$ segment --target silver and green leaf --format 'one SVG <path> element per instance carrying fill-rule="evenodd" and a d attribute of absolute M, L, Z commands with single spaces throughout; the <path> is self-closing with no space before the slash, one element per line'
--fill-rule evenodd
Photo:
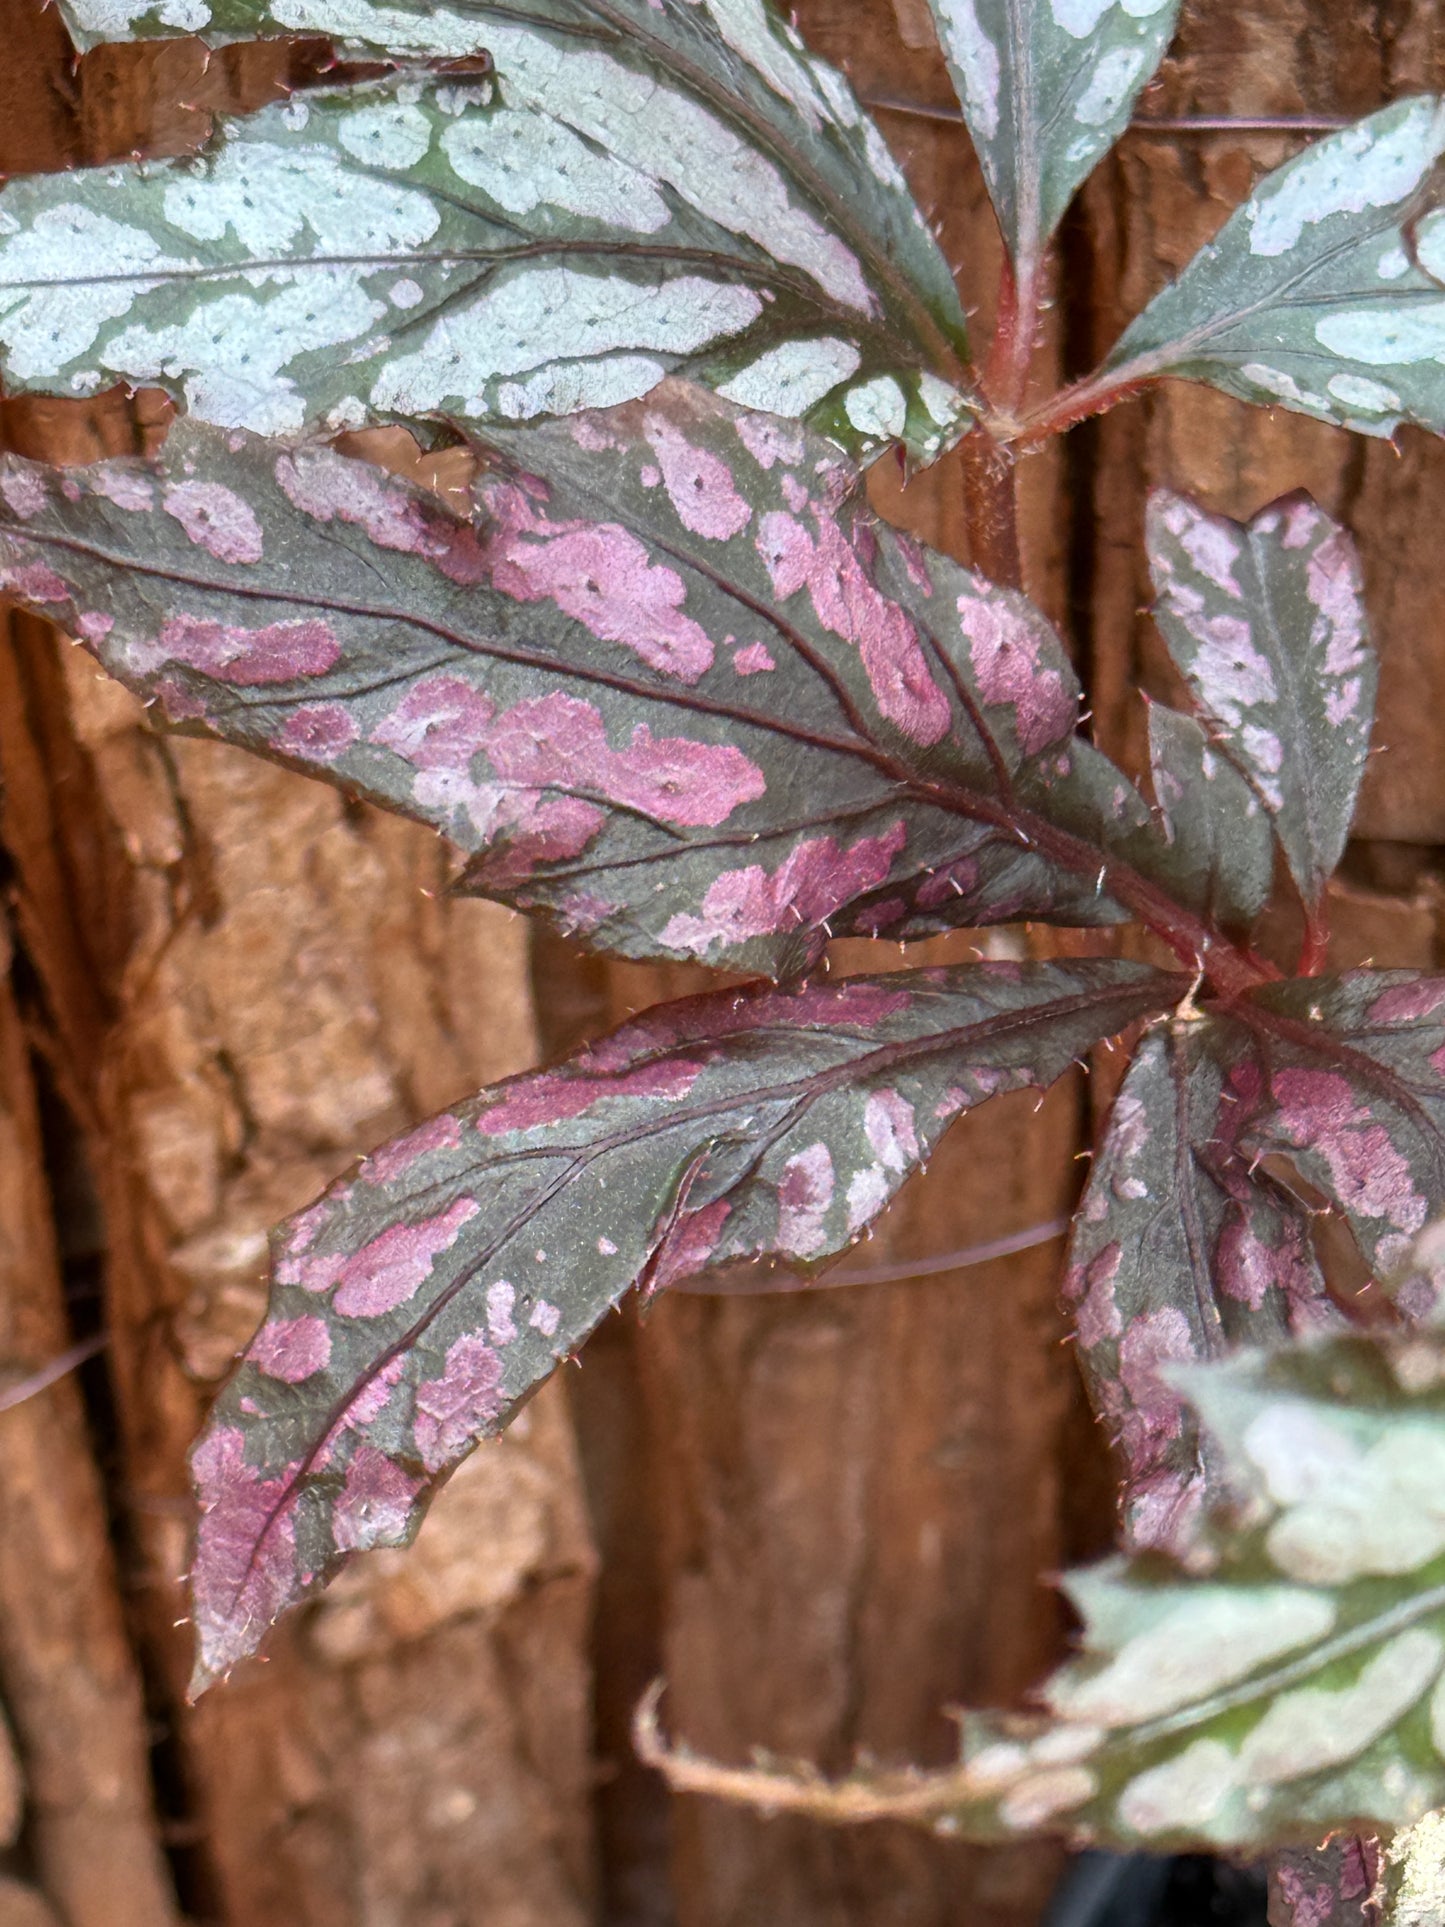
<path fill-rule="evenodd" d="M 439 414 L 467 423 L 528 419 L 642 396 L 669 371 L 685 371 L 749 407 L 808 418 L 862 452 L 894 441 L 927 458 L 966 426 L 964 319 L 947 266 L 883 141 L 844 81 L 757 4 L 596 6 L 587 0 L 474 7 L 454 34 L 440 12 L 413 16 L 432 52 L 488 52 L 492 74 L 408 74 L 304 96 L 225 125 L 200 158 L 25 179 L 0 192 L 0 341 L 11 386 L 80 394 L 117 379 L 166 385 L 198 419 L 270 433 Z M 283 29 L 343 33 L 342 9 L 319 5 L 284 21 L 261 8 L 230 8 L 226 34 Z M 217 26 L 200 5 L 186 11 L 189 26 Z M 345 11 L 363 43 L 368 9 Z"/>
<path fill-rule="evenodd" d="M 1264 178 L 1218 234 L 1130 325 L 1104 365 L 1110 389 L 1167 375 L 1199 380 L 1263 407 L 1281 406 L 1372 435 L 1389 436 L 1404 421 L 1445 433 L 1445 291 L 1416 255 L 1415 226 L 1438 196 L 1436 168 L 1445 145 L 1445 107 L 1435 95 L 1403 100 L 1316 144 Z"/>
<path fill-rule="evenodd" d="M 1074 193 L 1127 125 L 1136 97 L 1158 68 L 1178 20 L 1179 0 L 931 0 L 940 38 L 997 214 L 1020 278 L 1033 277 L 1040 257 Z"/>
<path fill-rule="evenodd" d="M 1208 513 L 1184 497 L 1157 490 L 1149 502 L 1146 537 L 1156 594 L 1154 619 L 1204 718 L 1219 759 L 1233 765 L 1273 828 L 1305 902 L 1313 909 L 1342 856 L 1367 758 L 1378 682 L 1378 663 L 1370 642 L 1358 556 L 1349 533 L 1302 494 L 1269 505 L 1245 526 Z M 1237 798 L 1222 834 L 1228 837 L 1240 875 L 1239 907 L 1258 910 L 1268 889 L 1268 864 L 1248 815 L 1238 808 Z M 1164 784 L 1182 780 L 1182 765 L 1165 773 Z"/>

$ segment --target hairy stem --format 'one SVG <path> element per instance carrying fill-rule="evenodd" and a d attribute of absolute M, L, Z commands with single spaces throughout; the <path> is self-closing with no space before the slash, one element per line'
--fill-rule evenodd
<path fill-rule="evenodd" d="M 1015 491 L 1015 466 L 1013 454 L 980 423 L 961 442 L 964 476 L 964 499 L 973 568 L 991 580 L 1015 589 L 1023 588 L 1023 573 L 1017 523 Z"/>

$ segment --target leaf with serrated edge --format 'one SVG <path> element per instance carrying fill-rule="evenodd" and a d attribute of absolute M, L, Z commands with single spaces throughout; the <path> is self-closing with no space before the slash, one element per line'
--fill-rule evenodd
<path fill-rule="evenodd" d="M 1379 668 L 1369 639 L 1358 558 L 1350 534 L 1302 494 L 1273 503 L 1244 525 L 1208 513 L 1185 497 L 1157 490 L 1149 499 L 1146 536 L 1156 594 L 1153 616 L 1217 743 L 1249 784 L 1273 824 L 1287 862 L 1308 906 L 1315 907 L 1343 852 L 1368 754 Z"/>
<path fill-rule="evenodd" d="M 1411 229 L 1445 144 L 1445 110 L 1435 96 L 1422 96 L 1398 103 L 1316 144 L 1266 177 L 1220 232 L 1129 327 L 1104 364 L 1110 388 L 1166 375 L 1200 380 L 1262 407 L 1282 406 L 1371 435 L 1390 436 L 1402 420 L 1445 433 L 1445 293 L 1412 259 Z"/>
<path fill-rule="evenodd" d="M 1267 986 L 1232 1007 L 1233 1016 L 1253 1032 L 1256 1053 L 1230 1074 L 1237 1101 L 1250 1112 L 1241 1141 L 1255 1155 L 1281 1158 L 1342 1211 L 1370 1267 L 1387 1283 L 1409 1262 L 1417 1235 L 1445 1208 L 1445 977 L 1398 971 L 1359 970 L 1340 977 L 1302 980 Z M 1408 1298 L 1402 1307 L 1415 1317 L 1430 1309 L 1425 1299 Z"/>
<path fill-rule="evenodd" d="M 1148 713 L 1151 780 L 1160 814 L 1177 860 L 1173 887 L 1179 899 L 1224 928 L 1250 925 L 1268 901 L 1273 876 L 1274 846 L 1269 817 L 1253 790 L 1196 720 L 1159 704 L 1150 704 Z"/>
<path fill-rule="evenodd" d="M 1313 1329 L 1333 1316 L 1304 1217 L 1238 1147 L 1248 1116 L 1230 1080 L 1231 1067 L 1253 1054 L 1249 1032 L 1217 1016 L 1193 1016 L 1154 1026 L 1141 1040 L 1110 1115 L 1073 1228 L 1063 1294 L 1073 1307 L 1079 1359 L 1095 1410 L 1116 1439 L 1125 1472 L 1123 1514 L 1129 1543 L 1184 1551 L 1192 1541 L 1200 1508 L 1220 1496 L 1183 1402 L 1163 1371 L 1170 1363 L 1218 1356 L 1228 1347 Z"/>
<path fill-rule="evenodd" d="M 1021 280 L 1032 279 L 1040 256 L 1073 195 L 1128 123 L 1137 96 L 1157 69 L 1176 27 L 1179 0 L 931 0 L 939 36 L 984 175 Z"/>
<path fill-rule="evenodd" d="M 854 1242 L 959 1113 L 1003 1090 L 1047 1086 L 1094 1043 L 1177 996 L 1179 980 L 1136 964 L 975 965 L 858 979 L 783 992 L 757 985 L 656 1008 L 554 1069 L 516 1077 L 382 1148 L 276 1233 L 270 1312 L 218 1402 L 193 1458 L 203 1510 L 193 1584 L 200 1688 L 254 1649 L 276 1614 L 323 1580 L 352 1552 L 409 1540 L 434 1485 L 484 1436 L 494 1434 L 631 1285 L 651 1288 L 761 1254 L 815 1266 Z"/>
<path fill-rule="evenodd" d="M 1432 1331 L 1400 1340 L 1341 1335 L 1173 1371 L 1213 1439 L 1231 1486 L 1248 1504 L 1215 1517 L 1209 1542 L 1195 1546 L 1190 1570 L 1157 1552 L 1112 1560 L 1065 1582 L 1084 1623 L 1083 1653 L 1049 1682 L 1044 1715 L 966 1718 L 963 1764 L 948 1771 L 887 1776 L 865 1769 L 835 1787 L 806 1772 L 717 1769 L 681 1751 L 667 1764 L 672 1783 L 836 1820 L 900 1817 L 976 1840 L 1047 1831 L 1121 1850 L 1250 1852 L 1414 1823 L 1445 1799 L 1445 1335 Z"/>
<path fill-rule="evenodd" d="M 860 452 L 899 440 L 920 458 L 936 454 L 969 418 L 957 389 L 965 328 L 949 271 L 894 162 L 843 80 L 759 11 L 740 53 L 726 36 L 740 9 L 598 7 L 578 1 L 525 14 L 512 6 L 478 7 L 469 29 L 494 55 L 495 77 L 405 75 L 293 99 L 248 118 L 227 120 L 204 157 L 25 179 L 0 192 L 0 334 L 10 386 L 79 394 L 119 378 L 168 386 L 196 418 L 273 433 L 440 412 L 467 423 L 565 413 L 645 395 L 668 370 L 689 372 L 749 406 L 809 419 Z"/>
<path fill-rule="evenodd" d="M 59 472 L 9 457 L 0 462 L 0 580 L 9 594 L 55 617 L 172 721 L 284 759 L 444 831 L 471 857 L 465 887 L 551 916 L 598 948 L 786 974 L 808 964 L 829 933 L 917 937 L 972 921 L 1115 921 L 1098 848 L 1114 836 L 1167 870 L 1173 856 L 1120 771 L 1074 735 L 1078 689 L 1059 641 L 1033 606 L 888 529 L 868 508 L 858 473 L 832 444 L 672 383 L 645 404 L 495 435 L 472 523 L 455 519 L 433 497 L 324 447 L 285 448 L 178 423 L 156 467 L 132 459 Z"/>

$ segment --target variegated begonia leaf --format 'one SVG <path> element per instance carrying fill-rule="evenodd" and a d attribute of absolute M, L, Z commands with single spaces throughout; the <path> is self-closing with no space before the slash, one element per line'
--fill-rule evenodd
<path fill-rule="evenodd" d="M 1033 279 L 1040 256 L 1074 193 L 1127 125 L 1137 95 L 1157 69 L 1175 29 L 1180 0 L 931 0 L 940 39 L 984 175 L 1020 280 Z"/>
<path fill-rule="evenodd" d="M 693 4 L 609 10 L 578 3 L 537 9 L 477 6 L 468 33 L 493 53 L 495 76 L 406 75 L 314 94 L 226 123 L 201 157 L 22 179 L 0 192 L 0 341 L 10 387 L 79 394 L 120 379 L 169 387 L 198 419 L 270 433 L 439 414 L 470 424 L 569 413 L 645 395 L 669 370 L 687 372 L 751 407 L 809 419 L 859 450 L 899 439 L 918 455 L 934 454 L 968 417 L 956 388 L 965 327 L 948 269 L 888 152 L 843 81 L 759 14 L 753 36 L 758 69 Z"/>
<path fill-rule="evenodd" d="M 1226 928 L 1250 925 L 1267 903 L 1273 879 L 1274 845 L 1269 816 L 1246 779 L 1234 767 L 1197 720 L 1159 704 L 1150 704 L 1148 713 L 1151 780 L 1164 827 L 1176 857 L 1172 886 L 1177 897 L 1209 920 Z"/>
<path fill-rule="evenodd" d="M 1112 1560 L 1065 1582 L 1084 1622 L 1083 1653 L 1050 1681 L 1043 1715 L 966 1719 L 963 1764 L 952 1770 L 887 1777 L 868 1769 L 833 1787 L 808 1773 L 719 1769 L 680 1752 L 667 1762 L 673 1784 L 840 1820 L 901 1817 L 975 1839 L 1048 1831 L 1125 1850 L 1208 1849 L 1241 1853 L 1406 1825 L 1445 1802 L 1445 1334 L 1383 1339 L 1341 1334 L 1275 1351 L 1252 1349 L 1213 1364 L 1174 1369 L 1246 1509 L 1223 1512 L 1185 1565 L 1156 1552 Z"/>
<path fill-rule="evenodd" d="M 1315 907 L 1343 853 L 1369 748 L 1379 667 L 1369 638 L 1358 557 L 1350 534 L 1302 494 L 1263 508 L 1247 526 L 1212 515 L 1184 497 L 1156 490 L 1148 506 L 1146 537 L 1157 598 L 1153 616 L 1218 745 L 1248 783 L 1273 824 L 1285 858 L 1308 906 Z"/>
<path fill-rule="evenodd" d="M 1371 1269 L 1387 1284 L 1410 1266 L 1418 1234 L 1445 1211 L 1445 978 L 1404 971 L 1358 970 L 1339 977 L 1306 979 L 1268 985 L 1231 1007 L 1236 1020 L 1252 1033 L 1253 1053 L 1231 1069 L 1231 1089 L 1248 1115 L 1238 1134 L 1245 1151 L 1286 1161 L 1308 1185 L 1339 1207 Z M 1417 1272 L 1413 1290 L 1401 1286 L 1396 1299 L 1411 1318 L 1428 1317 L 1434 1310 L 1433 1295 Z"/>
<path fill-rule="evenodd" d="M 1029 603 L 893 532 L 869 511 L 857 472 L 831 443 L 672 383 L 644 404 L 495 435 L 467 522 L 418 489 L 321 446 L 290 449 L 181 422 L 155 465 L 129 459 L 58 472 L 10 456 L 0 462 L 0 586 L 85 639 L 104 666 L 178 723 L 283 759 L 445 831 L 471 858 L 464 887 L 549 914 L 599 948 L 785 974 L 808 964 L 831 932 L 909 938 L 967 923 L 1043 918 L 1089 923 L 1119 918 L 1100 844 L 1116 834 L 1135 858 L 1173 859 L 1137 794 L 1108 760 L 1073 736 L 1079 693 L 1058 639 Z M 1116 897 L 1136 872 L 1121 864 L 1107 870 Z"/>
<path fill-rule="evenodd" d="M 1200 380 L 1262 407 L 1282 406 L 1371 435 L 1389 436 L 1403 420 L 1445 433 L 1445 293 L 1415 260 L 1410 230 L 1431 195 L 1435 165 L 1445 146 L 1445 109 L 1436 97 L 1405 99 L 1317 143 L 1263 179 L 1218 234 L 1128 328 L 1104 365 L 1109 387 L 1171 375 Z"/>
<path fill-rule="evenodd" d="M 325 1579 L 349 1553 L 408 1540 L 436 1483 L 485 1435 L 492 1434 L 632 1285 L 658 1290 L 674 1280 L 766 1253 L 809 1267 L 854 1241 L 958 1114 L 1001 1090 L 1050 1084 L 1090 1045 L 1177 997 L 1181 980 L 1136 964 L 971 965 L 777 990 L 761 984 L 655 1008 L 556 1068 L 514 1078 L 379 1150 L 276 1234 L 270 1312 L 219 1400 L 193 1458 L 203 1510 L 193 1582 L 200 1688 L 254 1649 L 277 1613 Z"/>
<path fill-rule="evenodd" d="M 1123 1516 L 1128 1543 L 1183 1551 L 1192 1543 L 1202 1507 L 1223 1496 L 1178 1391 L 1164 1373 L 1172 1363 L 1218 1357 L 1233 1345 L 1264 1342 L 1331 1322 L 1334 1316 L 1303 1214 L 1238 1146 L 1250 1109 L 1239 1101 L 1230 1071 L 1252 1051 L 1249 1033 L 1221 1016 L 1195 1013 L 1153 1026 L 1140 1041 L 1110 1115 L 1073 1228 L 1064 1292 L 1073 1307 L 1078 1354 L 1094 1408 L 1118 1444 L 1124 1477 Z"/>

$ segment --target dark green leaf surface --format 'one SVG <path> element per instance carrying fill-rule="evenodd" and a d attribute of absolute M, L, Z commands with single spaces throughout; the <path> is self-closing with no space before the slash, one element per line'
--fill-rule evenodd
<path fill-rule="evenodd" d="M 203 1510 L 194 1580 L 199 1688 L 253 1650 L 278 1612 L 328 1577 L 349 1553 L 408 1540 L 437 1481 L 485 1435 L 495 1433 L 630 1286 L 657 1290 L 678 1279 L 768 1253 L 806 1268 L 854 1241 L 958 1114 L 1002 1090 L 1051 1084 L 1090 1045 L 1177 996 L 1179 980 L 1134 964 L 976 965 L 865 978 L 782 993 L 759 985 L 656 1008 L 560 1066 L 514 1079 L 384 1147 L 276 1234 L 270 1312 L 220 1399 L 193 1457 Z"/>
<path fill-rule="evenodd" d="M 1369 747 L 1379 670 L 1368 633 L 1359 563 L 1351 536 L 1303 494 L 1270 505 L 1245 526 L 1208 513 L 1184 497 L 1157 490 L 1150 498 L 1146 536 L 1157 597 L 1153 616 L 1176 664 L 1188 682 L 1215 741 L 1247 782 L 1271 821 L 1306 904 L 1316 905 L 1344 850 Z M 1245 817 L 1235 814 L 1236 829 L 1221 832 L 1239 851 L 1253 886 L 1269 877 Z"/>
<path fill-rule="evenodd" d="M 1249 1118 L 1230 1073 L 1250 1057 L 1249 1033 L 1217 1017 L 1187 1014 L 1151 1028 L 1141 1040 L 1113 1108 L 1075 1223 L 1064 1290 L 1073 1305 L 1079 1357 L 1094 1408 L 1114 1436 L 1124 1466 L 1124 1524 L 1130 1544 L 1186 1550 L 1196 1535 L 1201 1508 L 1223 1495 L 1167 1368 L 1178 1362 L 1215 1358 L 1234 1345 L 1266 1342 L 1332 1321 L 1333 1316 L 1304 1216 L 1239 1147 L 1239 1137 Z"/>
<path fill-rule="evenodd" d="M 1128 123 L 1136 96 L 1158 68 L 1178 19 L 1178 0 L 931 0 L 941 41 L 1000 222 L 1020 272 L 1029 274 L 1073 195 Z"/>
<path fill-rule="evenodd" d="M 817 954 L 828 932 L 913 937 L 968 923 L 1035 917 L 1080 922 L 1116 921 L 1098 848 L 1115 840 L 1167 869 L 1173 855 L 1120 771 L 1073 735 L 1079 692 L 1059 642 L 1033 606 L 887 529 L 868 509 L 858 474 L 832 444 L 672 383 L 646 404 L 497 435 L 476 490 L 476 522 L 457 521 L 428 495 L 321 446 L 290 450 L 181 423 L 156 468 L 129 460 L 58 473 L 9 457 L 0 467 L 0 570 L 6 590 L 82 636 L 105 666 L 176 722 L 287 760 L 443 830 L 471 857 L 465 887 L 550 915 L 599 948 L 787 974 Z"/>
<path fill-rule="evenodd" d="M 1281 406 L 1373 435 L 1389 436 L 1402 420 L 1445 432 L 1445 293 L 1414 259 L 1411 226 L 1429 199 L 1436 162 L 1445 146 L 1445 112 L 1434 96 L 1404 100 L 1318 143 L 1264 179 L 1220 232 L 1127 330 L 1105 364 L 1113 380 L 1127 382 L 1170 374 L 1200 380 L 1262 407 Z"/>
<path fill-rule="evenodd" d="M 1197 721 L 1157 703 L 1149 706 L 1149 747 L 1152 787 L 1175 858 L 1172 886 L 1176 895 L 1207 919 L 1227 929 L 1251 924 L 1267 902 L 1273 879 L 1274 846 L 1269 815 L 1250 786 Z"/>
<path fill-rule="evenodd" d="M 495 76 L 405 76 L 293 100 L 226 126 L 203 158 L 21 180 L 0 193 L 0 339 L 11 386 L 81 394 L 119 378 L 168 386 L 197 418 L 272 433 L 439 412 L 465 422 L 527 419 L 637 398 L 670 371 L 686 371 L 747 406 L 810 419 L 860 450 L 895 439 L 928 456 L 961 429 L 968 412 L 955 388 L 965 328 L 948 270 L 887 149 L 842 79 L 757 6 L 599 7 L 577 3 L 468 9 L 465 40 L 492 52 Z M 312 27 L 338 32 L 333 9 L 318 7 Z M 271 16 L 239 8 L 259 30 Z"/>

